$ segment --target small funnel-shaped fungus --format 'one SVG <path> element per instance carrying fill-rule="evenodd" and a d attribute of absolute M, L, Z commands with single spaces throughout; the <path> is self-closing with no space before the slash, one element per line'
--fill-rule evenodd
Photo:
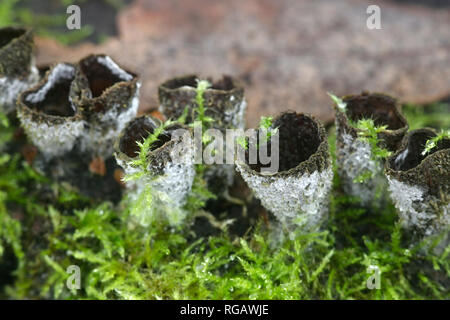
<path fill-rule="evenodd" d="M 246 182 L 265 207 L 274 213 L 278 220 L 284 225 L 291 228 L 297 226 L 306 231 L 318 227 L 326 214 L 328 198 L 332 183 L 333 174 L 327 139 L 325 130 L 321 123 L 311 116 L 292 112 L 282 114 L 273 121 L 272 128 L 278 128 L 279 140 L 279 171 L 274 173 L 262 173 L 263 166 L 258 163 L 250 165 L 248 155 L 245 162 L 237 161 L 237 167 Z M 273 147 L 268 147 L 271 152 L 275 152 Z"/>
<path fill-rule="evenodd" d="M 132 200 L 138 201 L 141 192 L 150 192 L 154 195 L 151 208 L 146 208 L 152 216 L 156 212 L 163 215 L 172 223 L 176 223 L 182 220 L 184 213 L 182 208 L 186 202 L 187 198 L 192 186 L 195 174 L 195 169 L 193 163 L 193 152 L 177 150 L 182 142 L 179 138 L 183 139 L 187 137 L 176 137 L 175 131 L 181 129 L 189 135 L 188 139 L 189 145 L 184 145 L 183 148 L 189 148 L 191 142 L 190 138 L 191 134 L 188 128 L 178 124 L 171 124 L 157 138 L 155 142 L 151 144 L 149 152 L 146 156 L 145 167 L 145 173 L 139 179 L 127 182 L 127 186 L 131 189 Z M 140 149 L 137 142 L 142 142 L 161 125 L 159 121 L 149 116 L 141 116 L 131 121 L 121 133 L 115 144 L 115 154 L 117 162 L 124 170 L 126 175 L 132 175 L 144 169 L 135 165 L 135 160 L 140 157 Z"/>
<path fill-rule="evenodd" d="M 402 145 L 396 153 L 387 160 L 385 170 L 389 183 L 390 194 L 399 213 L 401 223 L 405 229 L 420 237 L 435 235 L 450 228 L 450 139 L 443 139 L 437 142 L 435 147 L 427 153 L 423 151 L 427 141 L 437 135 L 432 129 L 418 129 L 410 132 L 404 139 Z M 446 242 L 450 241 L 449 235 Z"/>
<path fill-rule="evenodd" d="M 120 68 L 110 57 L 103 55 L 91 55 L 79 61 L 76 77 L 72 87 L 71 96 L 74 102 L 80 109 L 86 121 L 86 127 L 85 131 L 81 137 L 80 146 L 81 150 L 105 158 L 109 157 L 114 151 L 114 141 L 127 123 L 136 116 L 139 104 L 139 90 L 140 84 L 135 75 Z"/>
<path fill-rule="evenodd" d="M 375 126 L 387 126 L 377 134 L 378 145 L 389 151 L 395 151 L 408 129 L 407 122 L 398 109 L 398 104 L 395 99 L 387 95 L 375 93 L 374 94 L 364 93 L 360 95 L 350 95 L 343 98 L 345 107 L 334 105 L 336 116 L 335 120 L 337 133 L 336 147 L 338 171 L 344 191 L 361 199 L 362 204 L 367 205 L 374 203 L 375 194 L 386 189 L 387 182 L 383 174 L 383 160 L 374 158 L 372 149 L 369 143 L 359 138 L 362 131 L 357 124 L 360 119 L 372 119 Z"/>
<path fill-rule="evenodd" d="M 78 110 L 72 102 L 69 95 L 71 84 L 75 76 L 75 66 L 65 63 L 61 63 L 56 65 L 48 71 L 44 79 L 36 86 L 22 93 L 19 98 L 18 105 L 18 116 L 25 131 L 34 144 L 38 147 L 42 154 L 49 158 L 61 155 L 68 152 L 73 149 L 78 138 L 82 134 L 85 124 Z"/>
<path fill-rule="evenodd" d="M 219 81 L 209 81 L 212 85 L 203 93 L 205 112 L 205 116 L 212 118 L 211 127 L 218 129 L 224 132 L 227 129 L 245 128 L 245 117 L 247 106 L 244 95 L 244 88 L 240 81 L 229 76 L 224 76 Z M 195 75 L 186 75 L 188 76 L 179 77 L 168 80 L 159 86 L 159 100 L 161 113 L 167 118 L 176 119 L 181 116 L 186 108 L 188 112 L 186 120 L 188 124 L 196 119 L 195 110 L 199 107 L 196 101 L 197 89 L 197 82 L 200 78 Z M 222 164 L 208 166 L 205 171 L 205 178 L 210 189 L 218 193 L 222 192 L 233 183 L 235 171 L 233 165 Z"/>
<path fill-rule="evenodd" d="M 9 113 L 15 109 L 17 99 L 20 93 L 24 91 L 36 83 L 39 79 L 39 73 L 34 63 L 34 46 L 33 37 L 31 31 L 23 28 L 14 28 L 9 27 L 0 29 L 0 112 Z"/>

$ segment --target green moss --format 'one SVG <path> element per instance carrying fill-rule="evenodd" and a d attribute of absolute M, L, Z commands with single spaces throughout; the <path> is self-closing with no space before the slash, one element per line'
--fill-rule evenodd
<path fill-rule="evenodd" d="M 31 0 L 2 0 L 0 3 L 0 27 L 4 27 L 13 25 L 26 26 L 34 29 L 38 35 L 53 38 L 64 44 L 68 45 L 77 43 L 85 39 L 95 31 L 91 25 L 84 25 L 80 30 L 62 31 L 60 30 L 67 25 L 66 24 L 67 15 L 65 11 L 65 8 L 73 3 L 73 1 L 61 0 L 58 4 L 61 8 L 61 14 L 56 14 L 52 15 L 46 14 L 37 14 L 28 8 L 26 7 Z M 120 1 L 108 0 L 107 1 L 110 5 L 118 5 Z"/>
<path fill-rule="evenodd" d="M 269 242 L 269 232 L 262 222 L 243 237 L 236 237 L 227 232 L 205 238 L 195 236 L 189 226 L 173 229 L 162 223 L 156 222 L 145 228 L 131 223 L 129 206 L 124 202 L 115 208 L 109 203 L 93 204 L 79 197 L 67 187 L 53 184 L 35 173 L 19 155 L 11 155 L 7 162 L 0 163 L 0 248 L 12 251 L 17 261 L 9 270 L 10 280 L 0 284 L 0 297 L 8 298 L 115 299 L 449 299 L 450 246 L 439 257 L 421 252 L 422 243 L 410 248 L 406 236 L 398 226 L 395 208 L 390 203 L 375 215 L 372 208 L 361 208 L 356 200 L 343 194 L 336 174 L 330 208 L 330 219 L 322 231 L 305 235 L 298 234 L 274 248 Z M 209 196 L 203 180 L 198 179 L 194 188 L 200 197 L 194 195 L 189 202 L 191 212 L 201 210 Z M 81 272 L 81 290 L 70 290 L 66 288 L 67 268 L 71 265 L 79 265 Z M 374 264 L 381 269 L 381 290 L 369 290 L 365 284 L 370 275 L 366 269 Z M 333 128 L 329 135 L 330 147 L 334 148 L 335 133 Z M 5 253 L 0 259 L 0 271 L 7 262 Z"/>
<path fill-rule="evenodd" d="M 445 139 L 450 140 L 450 130 L 444 131 L 443 129 L 438 135 L 428 140 L 427 141 L 424 149 L 421 155 L 424 156 L 429 153 L 435 148 L 436 148 L 439 142 Z"/>

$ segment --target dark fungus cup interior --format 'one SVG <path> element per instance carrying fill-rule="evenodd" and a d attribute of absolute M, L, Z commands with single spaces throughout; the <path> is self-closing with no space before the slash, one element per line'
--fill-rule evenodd
<path fill-rule="evenodd" d="M 279 171 L 286 171 L 295 167 L 301 163 L 308 160 L 318 149 L 320 144 L 322 143 L 322 139 L 317 122 L 312 118 L 306 115 L 293 112 L 286 112 L 275 119 L 272 125 L 273 128 L 278 128 L 279 136 Z M 248 153 L 247 151 L 246 159 L 247 163 L 251 169 L 260 172 L 265 166 L 260 163 L 252 164 L 248 164 Z M 267 145 L 268 150 L 271 151 L 270 140 Z"/>
<path fill-rule="evenodd" d="M 147 116 L 142 116 L 130 122 L 125 129 L 123 134 L 120 139 L 119 144 L 119 150 L 126 155 L 131 158 L 133 158 L 137 156 L 139 152 L 139 147 L 137 142 L 143 142 L 149 135 L 153 133 L 155 129 L 159 126 L 159 122 Z M 153 143 L 150 150 L 152 151 L 158 149 L 171 140 L 170 132 L 166 132 L 159 135 L 158 140 Z"/>
<path fill-rule="evenodd" d="M 49 71 L 47 73 L 46 77 L 36 87 L 25 92 L 20 99 L 23 104 L 32 110 L 52 116 L 67 117 L 73 117 L 77 111 L 69 99 L 69 94 L 72 82 L 75 76 L 75 67 L 69 64 L 61 63 L 55 66 Z"/>
<path fill-rule="evenodd" d="M 391 157 L 388 163 L 389 167 L 397 171 L 406 171 L 416 167 L 427 157 L 441 150 L 448 149 L 450 148 L 450 139 L 445 139 L 438 141 L 436 147 L 430 150 L 430 152 L 424 155 L 422 153 L 428 140 L 436 136 L 436 133 L 430 129 L 420 129 L 418 130 L 411 131 L 405 139 L 404 147 L 395 155 Z"/>
<path fill-rule="evenodd" d="M 47 73 L 51 68 L 51 66 L 49 65 L 41 65 L 36 68 L 38 68 L 39 76 L 40 78 L 44 78 Z"/>
<path fill-rule="evenodd" d="M 0 50 L 2 49 L 12 42 L 13 40 L 22 36 L 27 32 L 27 30 L 18 28 L 2 28 L 4 29 L 0 29 Z"/>
<path fill-rule="evenodd" d="M 93 98 L 99 97 L 108 89 L 120 82 L 131 81 L 136 75 L 122 69 L 112 61 L 112 59 L 105 55 L 91 55 L 79 61 L 79 67 L 81 72 L 86 78 L 89 84 L 89 88 Z"/>
<path fill-rule="evenodd" d="M 161 85 L 161 88 L 166 89 L 172 90 L 176 90 L 185 87 L 189 87 L 195 89 L 197 86 L 197 80 L 200 79 L 197 75 L 188 75 L 181 77 L 172 79 L 165 82 Z M 210 90 L 226 91 L 230 91 L 237 88 L 236 84 L 232 77 L 225 75 L 220 79 L 215 81 L 210 78 L 207 79 L 211 84 Z"/>
<path fill-rule="evenodd" d="M 344 97 L 344 101 L 347 103 L 346 110 L 346 114 L 348 118 L 355 122 L 363 118 L 367 119 L 372 118 L 374 121 L 377 126 L 386 125 L 388 130 L 397 130 L 406 127 L 407 123 L 403 116 L 399 112 L 397 108 L 397 103 L 395 99 L 389 96 L 375 93 L 374 94 L 362 93 L 364 94 Z"/>
<path fill-rule="evenodd" d="M 174 90 L 179 89 L 185 87 L 196 88 L 197 86 L 197 81 L 198 77 L 195 75 L 190 75 L 186 76 L 177 78 L 174 78 L 165 82 L 160 86 L 165 89 Z"/>

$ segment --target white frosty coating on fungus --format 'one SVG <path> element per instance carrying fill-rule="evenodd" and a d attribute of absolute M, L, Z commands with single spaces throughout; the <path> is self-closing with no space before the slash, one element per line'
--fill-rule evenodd
<path fill-rule="evenodd" d="M 336 149 L 339 175 L 341 177 L 344 190 L 347 194 L 360 198 L 363 204 L 369 204 L 373 201 L 376 190 L 386 185 L 386 180 L 382 172 L 382 166 L 381 162 L 374 161 L 372 158 L 371 148 L 369 144 L 354 137 L 344 131 L 341 137 L 342 146 L 337 145 Z M 367 172 L 371 172 L 374 177 L 367 179 L 364 183 L 355 182 L 356 178 Z"/>
<path fill-rule="evenodd" d="M 7 114 L 13 111 L 16 105 L 17 99 L 20 93 L 28 89 L 37 83 L 39 79 L 39 73 L 36 67 L 32 66 L 30 75 L 26 79 L 22 79 L 5 77 L 0 77 L 0 111 Z"/>
<path fill-rule="evenodd" d="M 98 56 L 97 58 L 97 62 L 101 64 L 107 68 L 116 76 L 120 78 L 124 81 L 131 81 L 134 77 L 128 73 L 121 68 L 108 56 Z"/>
<path fill-rule="evenodd" d="M 98 113 L 101 125 L 92 126 L 86 122 L 87 129 L 80 138 L 80 149 L 84 152 L 89 152 L 107 158 L 113 154 L 114 142 L 117 137 L 127 124 L 136 117 L 139 106 L 139 93 L 141 84 L 139 81 L 136 85 L 136 91 L 132 99 L 129 107 L 125 111 L 121 112 L 122 105 L 115 105 L 104 114 Z"/>
<path fill-rule="evenodd" d="M 192 186 L 195 174 L 194 157 L 193 149 L 191 149 L 187 152 L 181 153 L 175 153 L 175 150 L 171 150 L 171 156 L 172 160 L 176 155 L 176 163 L 172 162 L 166 163 L 163 176 L 153 182 L 153 187 L 156 189 L 169 196 L 171 202 L 174 206 L 181 207 L 186 203 L 186 198 L 190 191 Z"/>
<path fill-rule="evenodd" d="M 49 75 L 48 79 L 44 85 L 36 92 L 28 94 L 26 98 L 29 102 L 36 104 L 44 100 L 47 93 L 54 85 L 56 83 L 62 79 L 68 79 L 70 80 L 74 78 L 75 72 L 75 67 L 65 64 L 61 63 L 56 65 Z"/>
<path fill-rule="evenodd" d="M 186 200 L 188 195 L 191 190 L 195 174 L 195 169 L 193 165 L 168 163 L 165 167 L 163 177 L 154 181 L 152 187 L 168 197 L 159 200 L 169 206 L 182 208 L 181 207 L 186 204 Z M 170 217 L 168 217 L 171 221 Z"/>
<path fill-rule="evenodd" d="M 182 208 L 186 203 L 187 197 L 191 190 L 195 175 L 195 168 L 193 162 L 193 153 L 183 153 L 183 159 L 177 159 L 177 163 L 170 162 L 165 164 L 163 174 L 155 178 L 153 175 L 147 175 L 136 181 L 130 181 L 126 182 L 127 187 L 130 191 L 130 197 L 132 201 L 136 201 L 139 197 L 141 193 L 145 191 L 145 186 L 150 184 L 155 203 L 154 207 L 167 218 L 171 225 L 176 225 L 182 222 L 187 213 Z M 130 175 L 141 170 L 132 166 L 126 161 L 120 160 L 116 155 L 116 161 L 124 170 L 126 175 Z M 151 220 L 143 218 L 140 222 L 145 223 Z M 153 214 L 153 212 L 148 212 L 148 214 Z"/>
<path fill-rule="evenodd" d="M 39 123 L 32 121 L 30 114 L 24 114 L 19 111 L 18 113 L 22 126 L 25 130 L 26 134 L 45 156 L 49 158 L 61 155 L 71 150 L 73 147 L 78 137 L 82 134 L 84 127 L 84 121 L 80 120 L 74 121 L 68 120 L 63 123 L 57 125 L 53 124 L 50 127 L 46 122 Z"/>
<path fill-rule="evenodd" d="M 436 207 L 431 204 L 441 202 L 434 196 L 428 195 L 428 191 L 423 188 L 406 184 L 392 177 L 387 177 L 389 184 L 389 188 L 392 199 L 399 213 L 401 225 L 405 228 L 418 230 L 423 236 L 428 236 L 436 234 L 444 230 L 450 226 L 450 204 L 445 205 L 441 208 L 441 212 L 436 212 Z"/>
<path fill-rule="evenodd" d="M 232 109 L 224 111 L 224 119 L 226 123 L 231 124 L 232 127 L 237 128 L 244 129 L 245 127 L 245 115 L 247 107 L 247 104 L 244 98 L 241 102 L 237 103 L 234 104 Z M 236 98 L 233 96 L 231 96 L 229 101 L 233 102 Z"/>
<path fill-rule="evenodd" d="M 246 182 L 253 191 L 258 199 L 260 199 L 264 207 L 273 212 L 279 221 L 286 226 L 299 226 L 304 229 L 307 230 L 317 227 L 324 218 L 327 212 L 327 205 L 329 193 L 331 189 L 333 177 L 333 172 L 331 166 L 322 172 L 316 171 L 311 174 L 306 173 L 301 176 L 273 177 L 263 176 L 251 174 L 238 163 L 237 168 Z"/>

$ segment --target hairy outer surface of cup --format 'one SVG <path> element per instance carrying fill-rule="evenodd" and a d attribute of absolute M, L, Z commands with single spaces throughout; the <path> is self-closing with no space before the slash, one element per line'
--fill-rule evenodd
<path fill-rule="evenodd" d="M 73 104 L 69 97 L 70 86 L 75 76 L 75 66 L 65 63 L 61 63 L 56 65 L 48 71 L 44 79 L 39 82 L 36 86 L 22 93 L 19 98 L 18 107 L 18 116 L 25 131 L 30 140 L 38 147 L 42 154 L 49 158 L 59 156 L 72 150 L 78 138 L 83 132 L 85 124 L 77 109 Z"/>
<path fill-rule="evenodd" d="M 269 174 L 261 174 L 259 165 L 237 162 L 237 169 L 257 197 L 267 209 L 274 213 L 276 217 L 282 224 L 290 229 L 299 227 L 303 230 L 307 231 L 318 227 L 327 214 L 329 193 L 331 189 L 333 174 L 327 139 L 325 130 L 321 123 L 311 116 L 292 112 L 282 114 L 274 120 L 273 127 L 279 127 L 280 172 Z"/>
<path fill-rule="evenodd" d="M 440 141 L 437 146 L 428 154 L 422 155 L 426 141 L 437 135 L 433 130 L 425 128 L 411 131 L 404 139 L 402 145 L 396 153 L 387 160 L 385 170 L 389 183 L 389 190 L 400 217 L 400 222 L 404 228 L 411 231 L 420 238 L 445 232 L 449 233 L 450 223 L 450 139 L 445 139 Z M 447 244 L 450 240 L 447 234 Z"/>
<path fill-rule="evenodd" d="M 21 28 L 14 28 L 8 27 L 0 29 L 0 111 L 7 114 L 11 112 L 15 109 L 18 96 L 22 92 L 26 90 L 38 82 L 39 78 L 39 72 L 35 66 L 34 55 L 34 45 L 32 31 Z"/>
<path fill-rule="evenodd" d="M 387 188 L 387 182 L 383 172 L 383 162 L 378 160 L 373 159 L 370 145 L 366 142 L 358 138 L 358 132 L 361 130 L 352 125 L 360 119 L 366 118 L 372 118 L 376 125 L 388 125 L 387 129 L 382 131 L 379 135 L 380 146 L 391 151 L 395 151 L 408 129 L 406 119 L 399 113 L 397 100 L 387 95 L 376 93 L 364 93 L 360 95 L 352 95 L 346 96 L 342 99 L 347 103 L 345 113 L 335 105 L 335 122 L 337 135 L 336 140 L 336 153 L 338 169 L 338 173 L 344 190 L 347 194 L 358 197 L 364 205 L 372 205 L 377 206 L 382 203 L 384 192 Z M 367 179 L 363 182 L 354 181 L 359 177 L 368 172 L 372 173 L 372 177 Z M 380 193 L 381 198 L 375 199 L 376 192 Z"/>
<path fill-rule="evenodd" d="M 130 190 L 132 199 L 137 200 L 141 192 L 145 192 L 146 186 L 150 185 L 152 191 L 157 196 L 155 206 L 161 208 L 161 213 L 166 214 L 165 210 L 183 215 L 184 213 L 182 209 L 191 190 L 195 174 L 195 170 L 193 162 L 193 153 L 188 152 L 177 154 L 177 162 L 173 161 L 173 153 L 175 146 L 179 141 L 175 139 L 171 139 L 171 131 L 182 128 L 187 129 L 187 127 L 177 125 L 168 128 L 153 145 L 150 153 L 148 157 L 148 173 L 135 182 L 135 180 L 127 182 L 127 186 Z M 132 161 L 138 157 L 138 147 L 135 141 L 142 141 L 160 125 L 159 121 L 149 116 L 141 116 L 131 121 L 121 133 L 115 144 L 115 155 L 117 163 L 123 168 L 126 174 L 132 174 L 143 170 L 133 165 Z"/>
<path fill-rule="evenodd" d="M 86 120 L 84 133 L 80 138 L 80 151 L 104 158 L 111 156 L 114 151 L 114 142 L 127 123 L 136 117 L 137 112 L 139 105 L 139 95 L 140 83 L 135 75 L 122 69 L 109 57 L 105 55 L 90 55 L 79 62 L 76 76 L 71 88 L 71 98 L 76 105 L 80 108 L 83 116 Z"/>

